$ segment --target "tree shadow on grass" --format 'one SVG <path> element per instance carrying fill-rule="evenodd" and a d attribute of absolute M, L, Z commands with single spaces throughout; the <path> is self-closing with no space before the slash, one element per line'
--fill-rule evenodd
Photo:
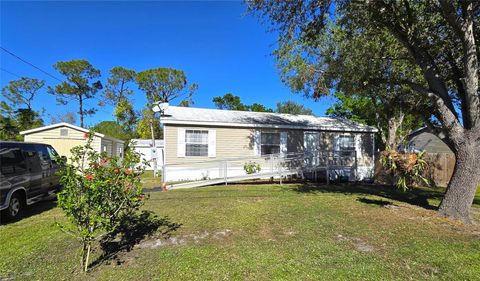
<path fill-rule="evenodd" d="M 356 200 L 358 201 L 367 204 L 372 205 L 376 205 L 380 207 L 385 207 L 387 206 L 394 205 L 391 201 L 381 200 L 370 199 L 365 197 L 360 197 Z"/>
<path fill-rule="evenodd" d="M 310 184 L 308 183 L 292 189 L 295 191 L 301 193 L 340 193 L 348 195 L 374 195 L 387 199 L 399 201 L 418 206 L 427 209 L 436 210 L 439 206 L 434 206 L 429 204 L 428 200 L 431 199 L 439 200 L 443 197 L 444 191 L 442 190 L 425 189 L 415 188 L 407 191 L 403 191 L 393 186 L 364 184 L 360 183 L 355 183 L 328 185 Z"/>
<path fill-rule="evenodd" d="M 168 238 L 172 233 L 182 226 L 181 224 L 173 222 L 167 217 L 160 218 L 150 211 L 144 211 L 137 213 L 127 215 L 122 218 L 118 227 L 110 234 L 104 237 L 100 242 L 100 247 L 103 252 L 101 256 L 90 265 L 91 269 L 103 263 L 108 263 L 113 261 L 119 264 L 124 263 L 121 258 L 121 254 L 131 251 L 135 246 L 143 240 L 153 235 Z"/>

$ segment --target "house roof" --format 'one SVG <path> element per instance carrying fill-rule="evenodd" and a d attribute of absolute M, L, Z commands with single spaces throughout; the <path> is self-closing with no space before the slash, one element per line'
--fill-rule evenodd
<path fill-rule="evenodd" d="M 19 133 L 22 135 L 26 135 L 39 132 L 57 128 L 62 127 L 66 127 L 79 131 L 86 133 L 90 132 L 88 131 L 90 130 L 77 126 L 73 125 L 69 123 L 63 122 L 59 123 L 58 123 L 33 129 L 22 131 Z M 123 143 L 124 143 L 124 141 L 96 132 L 94 132 L 94 135 L 98 137 L 104 138 L 117 141 Z"/>
<path fill-rule="evenodd" d="M 152 140 L 150 139 L 131 139 L 130 144 L 134 143 L 133 147 L 151 147 L 152 143 Z M 155 142 L 155 146 L 158 147 L 163 147 L 164 145 L 164 140 L 158 139 L 156 139 Z"/>
<path fill-rule="evenodd" d="M 254 112 L 225 110 L 198 108 L 170 106 L 165 112 L 161 119 L 162 124 L 177 124 L 192 125 L 215 126 L 244 127 L 295 129 L 302 129 L 334 131 L 378 132 L 376 128 L 341 118 L 325 117 L 318 117 L 307 115 L 298 115 L 274 113 Z"/>
<path fill-rule="evenodd" d="M 424 150 L 431 153 L 453 153 L 451 149 L 436 135 L 424 130 L 423 130 L 413 135 L 409 135 L 408 146 L 416 150 L 420 151 Z"/>

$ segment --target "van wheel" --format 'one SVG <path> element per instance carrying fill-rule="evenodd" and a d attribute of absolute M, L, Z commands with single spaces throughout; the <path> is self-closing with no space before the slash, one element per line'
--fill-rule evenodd
<path fill-rule="evenodd" d="M 19 193 L 14 193 L 11 198 L 9 204 L 8 208 L 6 211 L 7 218 L 12 220 L 16 219 L 20 217 L 23 210 L 24 205 L 23 198 Z"/>

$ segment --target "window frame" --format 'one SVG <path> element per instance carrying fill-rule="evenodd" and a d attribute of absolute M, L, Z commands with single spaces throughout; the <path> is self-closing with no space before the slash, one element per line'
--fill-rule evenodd
<path fill-rule="evenodd" d="M 209 155 L 209 130 L 207 129 L 185 129 L 185 157 L 208 157 Z M 201 136 L 200 135 L 200 142 L 196 141 L 192 141 L 192 138 L 189 139 L 189 134 L 194 134 L 197 133 L 201 135 L 201 134 L 205 134 L 205 137 Z M 200 154 L 191 154 L 196 150 L 192 150 L 192 148 L 188 146 L 201 146 L 199 150 Z"/>
<path fill-rule="evenodd" d="M 273 131 L 267 131 L 263 132 L 264 131 L 260 132 L 260 141 L 259 139 L 260 147 L 260 155 L 262 156 L 266 156 L 270 155 L 277 154 L 281 153 L 282 143 L 281 136 L 281 132 Z M 263 143 L 263 135 L 265 135 L 266 134 L 278 134 L 278 144 L 274 143 Z M 278 152 L 274 153 L 264 153 L 264 149 L 262 148 L 265 146 L 269 146 L 271 147 L 278 146 Z"/>

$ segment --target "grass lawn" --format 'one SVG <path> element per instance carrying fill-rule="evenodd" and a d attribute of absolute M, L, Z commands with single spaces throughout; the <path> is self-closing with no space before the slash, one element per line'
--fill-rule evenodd
<path fill-rule="evenodd" d="M 0 279 L 27 280 L 232 280 L 480 280 L 480 227 L 476 225 L 466 226 L 437 216 L 432 206 L 440 201 L 441 191 L 420 189 L 405 194 L 394 189 L 372 186 L 324 186 L 289 184 L 285 185 L 234 185 L 151 193 L 145 207 L 167 221 L 181 225 L 178 229 L 169 231 L 165 226 L 141 241 L 129 251 L 119 252 L 115 258 L 99 259 L 99 250 L 93 256 L 94 265 L 88 274 L 79 273 L 78 242 L 54 226 L 54 221 L 66 221 L 52 200 L 35 205 L 24 220 L 0 226 Z M 480 194 L 477 195 L 472 215 L 480 223 Z"/>
<path fill-rule="evenodd" d="M 142 180 L 143 186 L 145 190 L 157 189 L 161 189 L 161 171 L 158 171 L 158 176 L 156 177 L 153 176 L 153 171 L 147 170 L 142 175 Z"/>

